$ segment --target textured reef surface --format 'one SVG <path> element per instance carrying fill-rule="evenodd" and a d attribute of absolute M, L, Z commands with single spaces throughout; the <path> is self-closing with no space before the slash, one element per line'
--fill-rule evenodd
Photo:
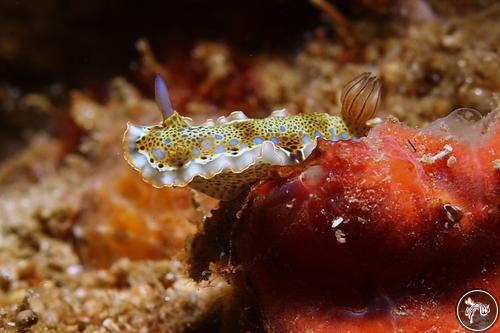
<path fill-rule="evenodd" d="M 233 234 L 233 255 L 241 260 L 240 268 L 251 282 L 262 305 L 266 320 L 273 332 L 351 332 L 424 331 L 449 332 L 460 328 L 455 316 L 455 304 L 465 289 L 481 286 L 496 294 L 500 291 L 498 276 L 500 217 L 500 174 L 498 164 L 500 153 L 500 120 L 497 113 L 475 123 L 469 119 L 476 114 L 468 110 L 460 110 L 418 132 L 397 124 L 380 125 L 360 141 L 336 143 L 321 141 L 315 153 L 300 166 L 278 168 L 270 178 L 253 187 L 244 207 L 239 213 L 240 218 Z"/>

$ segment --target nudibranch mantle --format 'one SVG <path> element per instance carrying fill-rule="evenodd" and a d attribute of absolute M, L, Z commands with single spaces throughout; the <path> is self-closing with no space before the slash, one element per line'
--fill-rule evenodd
<path fill-rule="evenodd" d="M 172 109 L 164 83 L 158 75 L 156 82 L 156 91 L 157 101 L 164 117 L 163 123 L 153 126 L 140 126 L 128 124 L 123 141 L 124 155 L 129 164 L 141 173 L 144 180 L 156 187 L 180 187 L 189 186 L 216 198 L 227 200 L 237 195 L 250 184 L 264 177 L 269 167 L 273 165 L 292 165 L 300 162 L 307 158 L 315 147 L 319 137 L 334 141 L 356 139 L 365 134 L 367 130 L 365 123 L 375 115 L 378 107 L 380 95 L 380 82 L 366 73 L 347 85 L 342 96 L 342 115 L 338 116 L 321 113 L 305 113 L 289 116 L 284 109 L 273 111 L 269 117 L 260 119 L 249 119 L 240 111 L 235 111 L 227 117 L 221 117 L 214 121 L 210 119 L 199 125 L 193 125 L 191 119 L 180 115 Z"/>

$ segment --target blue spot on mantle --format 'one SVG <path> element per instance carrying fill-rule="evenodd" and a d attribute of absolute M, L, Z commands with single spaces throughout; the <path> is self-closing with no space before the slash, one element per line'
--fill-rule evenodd
<path fill-rule="evenodd" d="M 152 149 L 153 156 L 154 154 L 156 158 L 161 160 L 164 159 L 165 155 L 163 150 L 157 148 L 153 148 L 155 149 Z"/>

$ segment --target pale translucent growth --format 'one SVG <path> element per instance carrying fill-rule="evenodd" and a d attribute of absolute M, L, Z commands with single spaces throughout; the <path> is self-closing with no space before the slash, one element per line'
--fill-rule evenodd
<path fill-rule="evenodd" d="M 300 176 L 300 179 L 304 185 L 314 187 L 318 185 L 323 181 L 325 177 L 325 173 L 323 169 L 320 165 L 315 165 L 310 167 L 309 167 L 302 172 Z"/>
<path fill-rule="evenodd" d="M 476 145 L 480 144 L 492 131 L 495 121 L 499 117 L 499 112 L 497 111 L 490 112 L 487 116 L 483 117 L 478 111 L 468 108 L 461 108 L 452 112 L 447 116 L 433 122 L 422 129 L 422 132 L 426 134 L 437 135 L 445 138 L 462 142 L 468 142 L 469 144 Z"/>

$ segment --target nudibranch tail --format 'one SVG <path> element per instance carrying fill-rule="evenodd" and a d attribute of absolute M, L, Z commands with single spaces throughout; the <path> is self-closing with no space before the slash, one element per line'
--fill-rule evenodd
<path fill-rule="evenodd" d="M 124 136 L 123 145 L 125 158 L 132 167 L 141 173 L 144 180 L 156 187 L 181 187 L 189 185 L 211 196 L 225 200 L 234 197 L 251 184 L 261 179 L 272 165 L 291 165 L 299 163 L 309 156 L 320 138 L 336 141 L 354 139 L 366 133 L 367 129 L 365 123 L 377 111 L 380 95 L 380 82 L 365 73 L 361 78 L 348 84 L 342 97 L 344 105 L 342 117 L 321 113 L 306 113 L 295 115 L 288 115 L 284 109 L 272 112 L 269 117 L 262 119 L 249 119 L 240 111 L 233 112 L 229 116 L 207 121 L 199 125 L 193 125 L 191 119 L 181 116 L 172 108 L 165 83 L 161 77 L 157 75 L 155 84 L 156 100 L 164 118 L 160 124 L 152 126 L 138 126 L 129 124 Z"/>
<path fill-rule="evenodd" d="M 155 78 L 155 96 L 156 102 L 162 114 L 164 121 L 173 114 L 173 108 L 169 98 L 168 89 L 163 79 L 160 74 L 157 74 Z"/>
<path fill-rule="evenodd" d="M 342 116 L 349 126 L 353 127 L 353 129 L 361 131 L 366 128 L 366 122 L 375 116 L 379 107 L 381 95 L 381 83 L 378 79 L 367 72 L 361 75 L 350 82 L 344 87 L 341 97 L 341 112 Z"/>

